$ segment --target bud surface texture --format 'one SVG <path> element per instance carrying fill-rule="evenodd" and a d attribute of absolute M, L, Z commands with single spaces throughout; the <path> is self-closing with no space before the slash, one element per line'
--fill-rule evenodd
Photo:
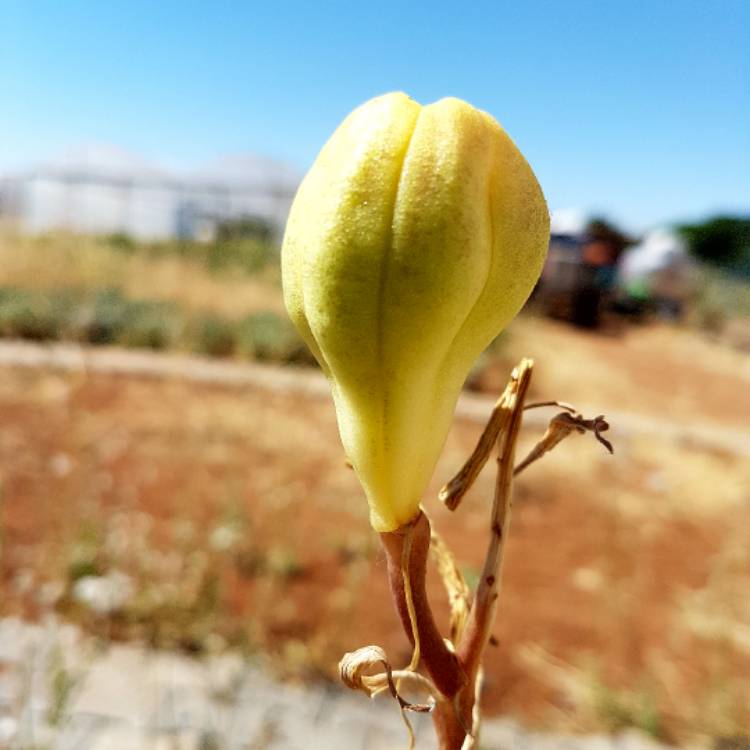
<path fill-rule="evenodd" d="M 549 237 L 549 214 L 534 173 L 509 137 L 493 118 L 458 99 L 448 98 L 424 107 L 399 92 L 372 99 L 351 113 L 330 138 L 299 188 L 289 217 L 282 252 L 284 297 L 289 314 L 330 379 L 343 446 L 367 494 L 374 529 L 389 532 L 413 519 L 445 441 L 460 389 L 475 359 L 520 309 L 540 275 Z"/>

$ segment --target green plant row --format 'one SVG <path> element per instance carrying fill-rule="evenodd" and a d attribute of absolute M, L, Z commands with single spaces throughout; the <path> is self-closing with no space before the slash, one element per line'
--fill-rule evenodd
<path fill-rule="evenodd" d="M 189 313 L 174 304 L 160 301 L 127 298 L 119 289 L 110 288 L 92 292 L 75 289 L 32 290 L 0 287 L 0 336 L 38 341 L 73 341 L 95 345 L 111 345 L 158 350 L 174 349 L 218 357 L 233 357 L 290 364 L 312 364 L 314 360 L 289 321 L 271 311 L 257 312 L 238 320 L 230 319 L 211 313 Z"/>

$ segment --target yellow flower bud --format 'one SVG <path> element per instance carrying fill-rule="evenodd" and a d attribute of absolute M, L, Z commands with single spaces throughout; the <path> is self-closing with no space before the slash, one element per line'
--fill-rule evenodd
<path fill-rule="evenodd" d="M 290 214 L 282 250 L 284 297 L 289 314 L 330 379 L 342 442 L 368 497 L 373 527 L 380 532 L 391 531 L 413 519 L 445 441 L 460 389 L 475 359 L 520 309 L 539 277 L 548 242 L 549 218 L 545 200 L 532 170 L 507 134 L 491 116 L 458 99 L 447 98 L 423 107 L 402 93 L 392 93 L 370 100 L 348 116 L 325 145 L 299 189 Z"/>

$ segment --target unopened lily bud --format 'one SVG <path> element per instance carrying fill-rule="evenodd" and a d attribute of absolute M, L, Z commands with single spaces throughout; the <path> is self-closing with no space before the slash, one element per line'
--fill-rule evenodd
<path fill-rule="evenodd" d="M 373 528 L 382 532 L 394 530 L 418 516 L 420 501 L 444 444 L 461 387 L 475 359 L 520 309 L 539 277 L 548 243 L 549 217 L 544 197 L 531 169 L 508 135 L 492 117 L 458 99 L 448 98 L 424 107 L 399 92 L 371 99 L 348 116 L 326 144 L 298 190 L 289 218 L 282 251 L 284 296 L 288 312 L 330 380 L 343 446 L 368 496 Z"/>

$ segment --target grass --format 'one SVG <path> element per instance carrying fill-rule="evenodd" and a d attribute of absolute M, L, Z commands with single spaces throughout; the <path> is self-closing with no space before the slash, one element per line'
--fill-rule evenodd
<path fill-rule="evenodd" d="M 123 235 L 99 238 L 57 233 L 33 238 L 17 235 L 0 230 L 0 336 L 38 341 L 62 341 L 163 350 L 177 349 L 211 356 L 297 364 L 314 364 L 314 360 L 284 313 L 279 284 L 278 249 L 264 241 L 230 236 L 213 244 L 186 242 L 138 243 Z"/>
<path fill-rule="evenodd" d="M 105 289 L 117 289 L 123 296 L 176 304 L 189 311 L 209 312 L 235 319 L 264 309 L 282 314 L 278 265 L 278 248 L 252 240 L 229 240 L 223 243 L 209 244 L 171 242 L 167 243 L 137 244 L 126 238 L 105 238 L 59 233 L 32 237 L 17 234 L 0 228 L 0 285 L 19 289 L 44 291 L 71 289 L 92 292 Z"/>
<path fill-rule="evenodd" d="M 71 673 L 67 666 L 59 645 L 52 650 L 49 659 L 48 670 L 50 701 L 47 720 L 52 727 L 58 727 L 65 723 L 73 694 L 82 676 Z"/>
<path fill-rule="evenodd" d="M 652 737 L 658 739 L 662 737 L 662 719 L 651 690 L 621 691 L 615 690 L 600 682 L 596 682 L 594 686 L 594 709 L 600 723 L 610 732 L 618 732 L 624 729 L 635 728 Z"/>
<path fill-rule="evenodd" d="M 251 238 L 235 237 L 228 236 L 210 243 L 181 240 L 139 243 L 124 235 L 110 235 L 99 240 L 104 246 L 127 255 L 140 255 L 147 258 L 158 259 L 177 257 L 187 262 L 196 264 L 203 267 L 212 273 L 220 273 L 234 270 L 251 275 L 255 275 L 273 265 L 278 257 L 278 248 L 268 241 Z"/>

